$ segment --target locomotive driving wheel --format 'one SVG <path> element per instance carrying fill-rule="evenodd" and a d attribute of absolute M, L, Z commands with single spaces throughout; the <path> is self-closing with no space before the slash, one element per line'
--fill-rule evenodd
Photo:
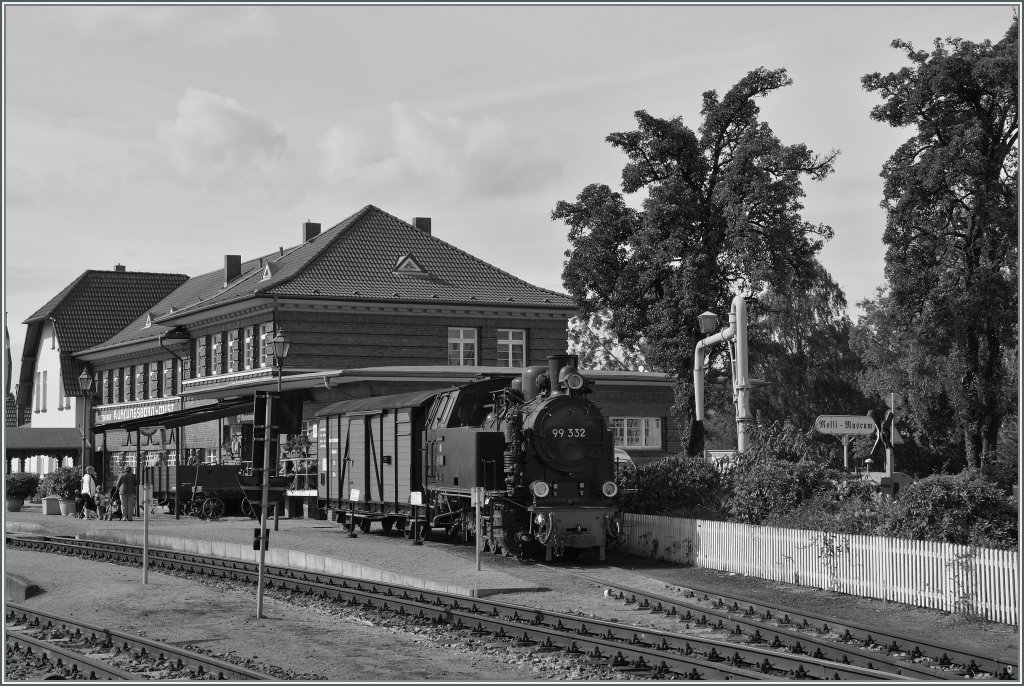
<path fill-rule="evenodd" d="M 210 497 L 205 500 L 202 507 L 203 516 L 209 519 L 217 519 L 224 515 L 225 507 L 224 501 L 218 497 Z"/>

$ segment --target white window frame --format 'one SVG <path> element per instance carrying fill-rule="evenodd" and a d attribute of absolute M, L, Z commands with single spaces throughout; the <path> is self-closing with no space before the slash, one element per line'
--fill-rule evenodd
<path fill-rule="evenodd" d="M 526 342 L 527 337 L 525 329 L 497 329 L 497 344 L 498 366 L 514 368 L 518 368 L 525 367 L 527 359 Z M 518 365 L 514 363 L 513 356 L 513 352 L 516 348 L 520 348 L 522 363 Z M 521 338 L 517 340 L 515 334 L 521 335 Z"/>
<path fill-rule="evenodd" d="M 470 327 L 448 327 L 448 344 L 447 348 L 448 356 L 448 364 L 454 366 L 476 366 L 478 363 L 477 329 Z M 454 364 L 452 363 L 453 346 L 457 346 L 458 350 L 458 362 Z M 472 360 L 466 363 L 467 352 L 467 348 L 472 345 Z"/>
<path fill-rule="evenodd" d="M 662 449 L 662 417 L 635 417 L 609 417 L 609 426 L 613 432 L 615 447 L 641 449 Z"/>

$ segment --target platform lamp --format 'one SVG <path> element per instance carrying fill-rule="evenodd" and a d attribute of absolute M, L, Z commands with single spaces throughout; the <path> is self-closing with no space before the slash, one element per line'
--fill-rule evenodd
<path fill-rule="evenodd" d="M 262 480 L 262 492 L 260 536 L 260 550 L 258 574 L 257 603 L 256 618 L 263 618 L 264 581 L 266 564 L 265 560 L 267 544 L 267 534 L 269 502 L 270 454 L 272 446 L 270 436 L 266 435 L 264 439 L 264 456 Z M 290 345 L 282 330 L 278 330 L 273 340 L 275 363 L 277 370 L 277 396 L 272 403 L 267 403 L 267 431 L 271 431 L 270 420 L 272 414 L 271 410 L 273 402 L 280 403 L 282 377 L 284 361 L 288 354 Z M 277 414 L 280 418 L 280 409 Z"/>
<path fill-rule="evenodd" d="M 89 429 L 89 402 L 94 384 L 94 377 L 89 373 L 88 368 L 84 368 L 78 378 L 80 388 L 83 401 L 82 438 L 81 466 L 84 472 L 86 467 L 87 433 Z"/>

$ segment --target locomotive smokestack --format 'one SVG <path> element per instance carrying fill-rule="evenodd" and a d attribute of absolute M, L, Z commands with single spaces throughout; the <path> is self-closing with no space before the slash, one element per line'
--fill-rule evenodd
<path fill-rule="evenodd" d="M 572 367 L 575 371 L 578 366 L 578 355 L 561 354 L 548 356 L 548 372 L 550 381 L 551 395 L 557 395 L 565 392 L 558 383 L 560 370 L 567 365 Z"/>

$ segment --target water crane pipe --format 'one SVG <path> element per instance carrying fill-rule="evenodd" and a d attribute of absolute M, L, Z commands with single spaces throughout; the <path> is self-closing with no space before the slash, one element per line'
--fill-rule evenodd
<path fill-rule="evenodd" d="M 694 383 L 696 420 L 700 422 L 704 420 L 704 350 L 714 344 L 735 342 L 735 354 L 732 362 L 734 401 L 736 407 L 737 449 L 738 453 L 744 453 L 748 446 L 746 425 L 754 420 L 750 413 L 749 402 L 751 385 L 748 373 L 747 328 L 746 301 L 742 295 L 737 295 L 733 299 L 729 317 L 729 326 L 697 343 L 694 355 Z"/>

